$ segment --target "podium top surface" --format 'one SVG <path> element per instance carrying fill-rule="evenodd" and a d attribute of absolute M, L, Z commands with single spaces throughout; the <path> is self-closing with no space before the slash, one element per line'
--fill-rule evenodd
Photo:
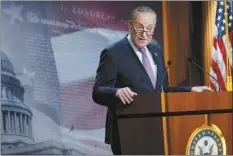
<path fill-rule="evenodd" d="M 118 110 L 117 113 L 118 115 L 127 114 L 140 114 L 147 113 L 176 112 L 195 111 L 216 110 L 232 109 L 233 108 L 232 99 L 232 94 L 233 92 L 204 92 L 200 93 L 192 92 L 180 92 L 176 93 L 172 93 L 158 94 L 159 93 L 144 95 L 140 95 L 135 98 L 133 103 L 129 104 L 126 104 L 123 109 Z M 162 110 L 162 107 L 166 109 Z"/>

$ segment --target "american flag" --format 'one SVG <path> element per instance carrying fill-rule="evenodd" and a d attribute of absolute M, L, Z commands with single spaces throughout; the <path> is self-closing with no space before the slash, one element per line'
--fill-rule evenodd
<path fill-rule="evenodd" d="M 227 87 L 227 76 L 229 76 L 229 73 L 232 73 L 232 44 L 233 44 L 232 40 L 233 34 L 232 36 L 233 24 L 232 5 L 232 1 L 217 1 L 216 15 L 215 20 L 215 32 L 212 50 L 212 55 L 210 71 L 211 75 L 213 75 L 218 81 L 222 90 L 222 91 L 226 91 Z M 219 86 L 211 77 L 210 82 L 211 88 L 215 90 L 219 90 Z M 230 64 L 229 70 L 227 72 L 227 60 L 229 65 Z M 228 29 L 228 34 L 227 32 Z"/>

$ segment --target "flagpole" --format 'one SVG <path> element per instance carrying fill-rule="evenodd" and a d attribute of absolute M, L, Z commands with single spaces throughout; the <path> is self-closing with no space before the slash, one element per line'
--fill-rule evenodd
<path fill-rule="evenodd" d="M 232 91 L 232 82 L 231 67 L 229 60 L 230 56 L 229 44 L 228 39 L 229 41 L 229 35 L 228 22 L 228 18 L 227 3 L 229 1 L 224 1 L 224 9 L 225 15 L 224 13 L 225 17 L 225 27 L 226 33 L 225 35 L 226 39 L 225 37 L 226 47 L 226 75 L 227 73 L 226 77 L 227 75 L 226 82 L 226 87 L 227 91 Z"/>

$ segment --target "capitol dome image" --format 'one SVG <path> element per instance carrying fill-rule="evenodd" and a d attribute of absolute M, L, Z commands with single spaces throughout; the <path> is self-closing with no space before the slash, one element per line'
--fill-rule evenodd
<path fill-rule="evenodd" d="M 1 154 L 6 155 L 19 155 L 17 154 L 29 155 L 90 155 L 94 154 L 111 155 L 110 149 L 98 138 L 96 138 L 102 130 L 84 131 L 77 131 L 75 130 L 71 132 L 69 128 L 64 127 L 55 121 L 52 116 L 49 116 L 44 112 L 37 108 L 41 104 L 36 101 L 33 102 L 33 97 L 31 97 L 33 93 L 33 87 L 25 83 L 21 77 L 16 74 L 14 67 L 8 56 L 4 52 L 0 50 L 1 56 L 1 139 Z"/>
<path fill-rule="evenodd" d="M 1 133 L 2 141 L 1 139 L 2 150 L 7 149 L 13 148 L 22 145 L 26 145 L 31 144 L 35 141 L 34 140 L 32 136 L 32 113 L 30 109 L 27 105 L 24 104 L 24 88 L 22 87 L 20 82 L 16 77 L 12 63 L 10 61 L 6 55 L 2 52 L 1 53 L 1 112 L 2 118 L 1 129 Z"/>

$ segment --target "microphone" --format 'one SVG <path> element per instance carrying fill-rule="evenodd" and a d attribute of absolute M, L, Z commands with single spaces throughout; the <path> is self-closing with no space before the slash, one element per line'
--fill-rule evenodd
<path fill-rule="evenodd" d="M 168 72 L 168 68 L 171 66 L 172 62 L 171 60 L 168 60 L 166 70 L 163 76 L 162 80 L 161 89 L 163 94 L 164 92 L 163 83 L 164 79 Z"/>
<path fill-rule="evenodd" d="M 219 92 L 222 91 L 221 87 L 217 79 L 212 76 L 211 74 L 206 71 L 200 66 L 190 58 L 187 59 L 188 61 L 189 62 L 192 64 L 193 64 L 203 71 L 203 72 L 207 74 L 212 78 L 215 80 L 215 83 L 216 81 L 219 87 Z"/>

